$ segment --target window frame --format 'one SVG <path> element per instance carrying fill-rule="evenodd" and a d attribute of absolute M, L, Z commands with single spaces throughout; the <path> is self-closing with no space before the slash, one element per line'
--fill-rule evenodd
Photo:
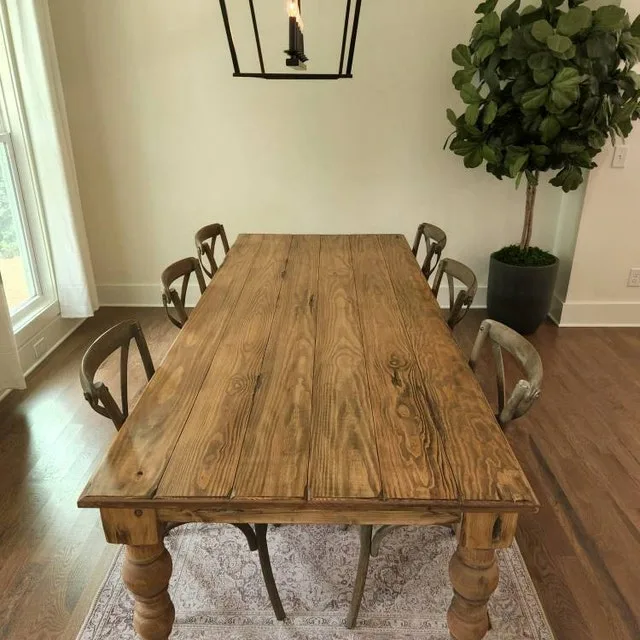
<path fill-rule="evenodd" d="M 0 0 L 0 138 L 6 145 L 21 221 L 25 236 L 26 252 L 35 287 L 35 296 L 12 312 L 11 318 L 18 345 L 22 346 L 30 337 L 59 313 L 55 283 L 36 168 L 17 70 L 5 0 Z"/>

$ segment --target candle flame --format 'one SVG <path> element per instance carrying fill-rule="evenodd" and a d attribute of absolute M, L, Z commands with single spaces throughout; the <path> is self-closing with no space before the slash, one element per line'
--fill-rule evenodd
<path fill-rule="evenodd" d="M 303 23 L 299 5 L 298 0 L 287 0 L 287 12 L 289 17 L 295 18 L 297 22 L 300 29 L 303 30 Z"/>

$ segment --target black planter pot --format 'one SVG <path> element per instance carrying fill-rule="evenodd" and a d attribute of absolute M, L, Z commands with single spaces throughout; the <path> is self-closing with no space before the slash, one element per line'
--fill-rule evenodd
<path fill-rule="evenodd" d="M 533 334 L 546 318 L 551 306 L 559 264 L 558 260 L 547 266 L 520 266 L 507 264 L 499 261 L 492 254 L 490 264 L 487 298 L 488 317 L 503 323 L 524 335 Z"/>

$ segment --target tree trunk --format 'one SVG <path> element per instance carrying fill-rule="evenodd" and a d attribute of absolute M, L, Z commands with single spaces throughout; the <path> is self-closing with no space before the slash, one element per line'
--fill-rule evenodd
<path fill-rule="evenodd" d="M 536 172 L 536 183 L 527 182 L 527 186 L 524 224 L 522 236 L 520 244 L 520 250 L 524 251 L 529 248 L 532 234 L 533 220 L 537 190 L 537 179 L 538 175 Z"/>

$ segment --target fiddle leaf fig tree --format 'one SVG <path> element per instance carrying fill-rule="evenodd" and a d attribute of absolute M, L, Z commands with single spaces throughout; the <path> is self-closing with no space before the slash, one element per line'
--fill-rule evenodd
<path fill-rule="evenodd" d="M 472 32 L 469 44 L 460 44 L 453 49 L 452 60 L 459 68 L 453 77 L 453 83 L 465 105 L 464 112 L 458 115 L 450 108 L 446 115 L 455 129 L 447 141 L 452 152 L 463 157 L 466 168 L 475 168 L 485 164 L 486 170 L 499 179 L 506 177 L 515 179 L 517 187 L 524 178 L 527 184 L 524 228 L 518 251 L 524 255 L 529 251 L 536 192 L 541 172 L 554 171 L 551 183 L 567 192 L 577 189 L 583 181 L 585 171 L 597 166 L 594 160 L 609 139 L 624 138 L 630 134 L 633 122 L 640 117 L 640 77 L 632 68 L 640 61 L 640 16 L 632 23 L 626 11 L 619 6 L 605 6 L 592 10 L 583 4 L 584 0 L 542 0 L 541 5 L 521 7 L 520 0 L 511 3 L 499 14 L 496 9 L 499 0 L 486 0 L 477 7 L 478 20 Z"/>

